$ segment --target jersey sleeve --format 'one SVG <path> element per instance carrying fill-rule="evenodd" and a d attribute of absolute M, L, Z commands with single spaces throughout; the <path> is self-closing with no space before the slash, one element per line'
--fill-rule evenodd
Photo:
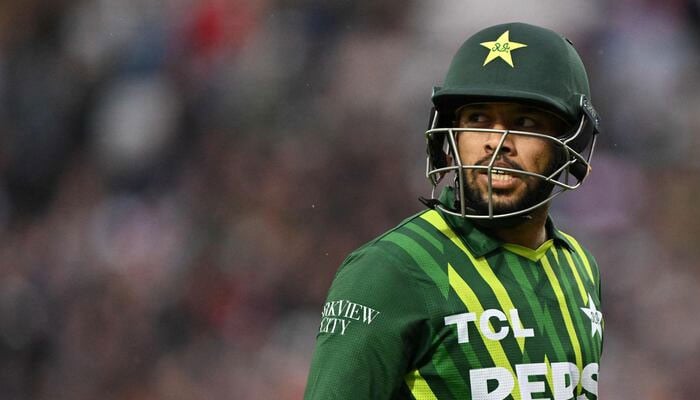
<path fill-rule="evenodd" d="M 388 399 L 402 386 L 404 377 L 414 362 L 415 349 L 421 339 L 421 323 L 426 317 L 425 306 L 416 284 L 402 261 L 377 245 L 373 245 L 352 254 L 343 264 L 336 275 L 323 308 L 320 325 L 305 394 L 305 400 L 352 399 Z"/>

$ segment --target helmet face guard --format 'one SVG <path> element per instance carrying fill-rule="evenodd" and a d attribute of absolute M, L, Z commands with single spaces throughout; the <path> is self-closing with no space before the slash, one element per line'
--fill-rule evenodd
<path fill-rule="evenodd" d="M 565 191 L 578 188 L 587 177 L 599 127 L 599 118 L 590 101 L 590 89 L 584 64 L 570 41 L 557 33 L 544 28 L 522 23 L 514 22 L 488 27 L 474 34 L 463 43 L 453 58 L 441 87 L 435 87 L 431 96 L 434 107 L 426 136 L 428 156 L 426 174 L 433 187 L 433 204 L 449 214 L 485 221 L 499 219 L 506 225 L 521 220 L 515 216 L 525 216 Z M 534 106 L 562 118 L 571 129 L 558 136 L 535 132 L 508 130 L 457 128 L 454 121 L 460 107 L 468 104 L 493 103 L 514 103 Z M 505 168 L 497 160 L 506 140 L 510 135 L 525 136 L 545 141 L 553 148 L 553 164 L 548 172 L 536 172 Z M 493 186 L 493 178 L 496 173 L 508 173 L 530 182 L 538 182 L 543 190 L 529 193 L 516 207 L 498 208 L 494 199 L 499 193 Z M 465 164 L 460 157 L 458 146 L 458 135 L 501 134 L 500 141 L 488 163 L 484 165 Z M 455 204 L 436 204 L 435 188 L 447 173 L 454 173 Z M 469 204 L 468 200 L 477 201 L 472 195 L 477 188 L 469 188 L 469 176 L 475 173 L 485 173 L 488 181 L 486 190 L 482 185 L 477 204 Z"/>
<path fill-rule="evenodd" d="M 432 184 L 432 197 L 435 198 L 435 190 L 442 179 L 449 173 L 454 173 L 454 187 L 457 198 L 455 205 L 437 204 L 436 207 L 449 214 L 465 218 L 482 219 L 502 219 L 526 215 L 547 203 L 552 199 L 565 191 L 579 188 L 591 170 L 590 163 L 594 151 L 598 127 L 598 116 L 584 95 L 580 97 L 581 117 L 576 126 L 567 134 L 557 137 L 547 134 L 514 130 L 504 130 L 477 128 L 469 128 L 437 127 L 440 116 L 436 111 L 433 115 L 430 129 L 425 132 L 428 145 L 428 154 L 426 170 L 426 176 Z M 516 135 L 539 139 L 550 144 L 556 160 L 551 171 L 541 173 L 495 166 L 508 135 Z M 533 204 L 527 204 L 522 209 L 505 212 L 495 212 L 494 201 L 493 176 L 498 173 L 505 173 L 538 179 L 551 189 L 546 197 L 538 200 Z M 501 134 L 498 144 L 487 165 L 465 164 L 460 156 L 458 145 L 458 136 L 464 134 Z M 487 178 L 486 211 L 477 209 L 468 205 L 466 193 L 468 184 L 466 176 L 467 171 L 485 172 Z M 453 162 L 449 166 L 447 154 L 451 155 Z"/>

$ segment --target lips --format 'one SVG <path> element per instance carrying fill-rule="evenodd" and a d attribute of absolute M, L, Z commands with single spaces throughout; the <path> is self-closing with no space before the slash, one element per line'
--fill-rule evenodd
<path fill-rule="evenodd" d="M 492 170 L 491 177 L 491 185 L 493 189 L 513 189 L 521 179 L 519 177 L 505 172 Z M 477 179 L 487 187 L 488 187 L 488 175 L 485 170 L 479 174 Z"/>
<path fill-rule="evenodd" d="M 492 181 L 508 181 L 514 178 L 511 174 L 501 171 L 496 170 L 492 170 Z"/>
<path fill-rule="evenodd" d="M 508 189 L 513 189 L 521 179 L 519 175 L 496 169 L 491 169 L 491 184 L 493 189 L 505 190 Z M 479 170 L 477 179 L 487 187 L 488 187 L 488 170 L 484 169 Z M 497 168 L 520 169 L 516 166 L 503 162 L 496 162 L 493 166 Z"/>

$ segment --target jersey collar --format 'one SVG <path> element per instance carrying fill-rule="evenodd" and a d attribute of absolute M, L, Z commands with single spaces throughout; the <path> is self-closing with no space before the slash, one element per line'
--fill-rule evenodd
<path fill-rule="evenodd" d="M 436 209 L 451 228 L 476 258 L 481 257 L 503 246 L 503 242 L 484 233 L 468 218 L 464 218 L 442 212 L 438 209 Z M 547 236 L 553 240 L 555 245 L 563 245 L 572 250 L 571 245 L 554 225 L 549 215 L 546 222 Z M 453 188 L 447 187 L 443 189 L 439 198 L 440 202 L 444 205 L 454 204 L 455 198 Z"/>

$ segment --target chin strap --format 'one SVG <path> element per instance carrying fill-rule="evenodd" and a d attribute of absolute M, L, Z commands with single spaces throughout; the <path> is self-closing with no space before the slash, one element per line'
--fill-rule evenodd
<path fill-rule="evenodd" d="M 427 198 L 420 196 L 418 197 L 419 201 L 426 206 L 431 209 L 435 209 L 437 206 L 442 204 L 438 199 L 432 198 Z"/>

